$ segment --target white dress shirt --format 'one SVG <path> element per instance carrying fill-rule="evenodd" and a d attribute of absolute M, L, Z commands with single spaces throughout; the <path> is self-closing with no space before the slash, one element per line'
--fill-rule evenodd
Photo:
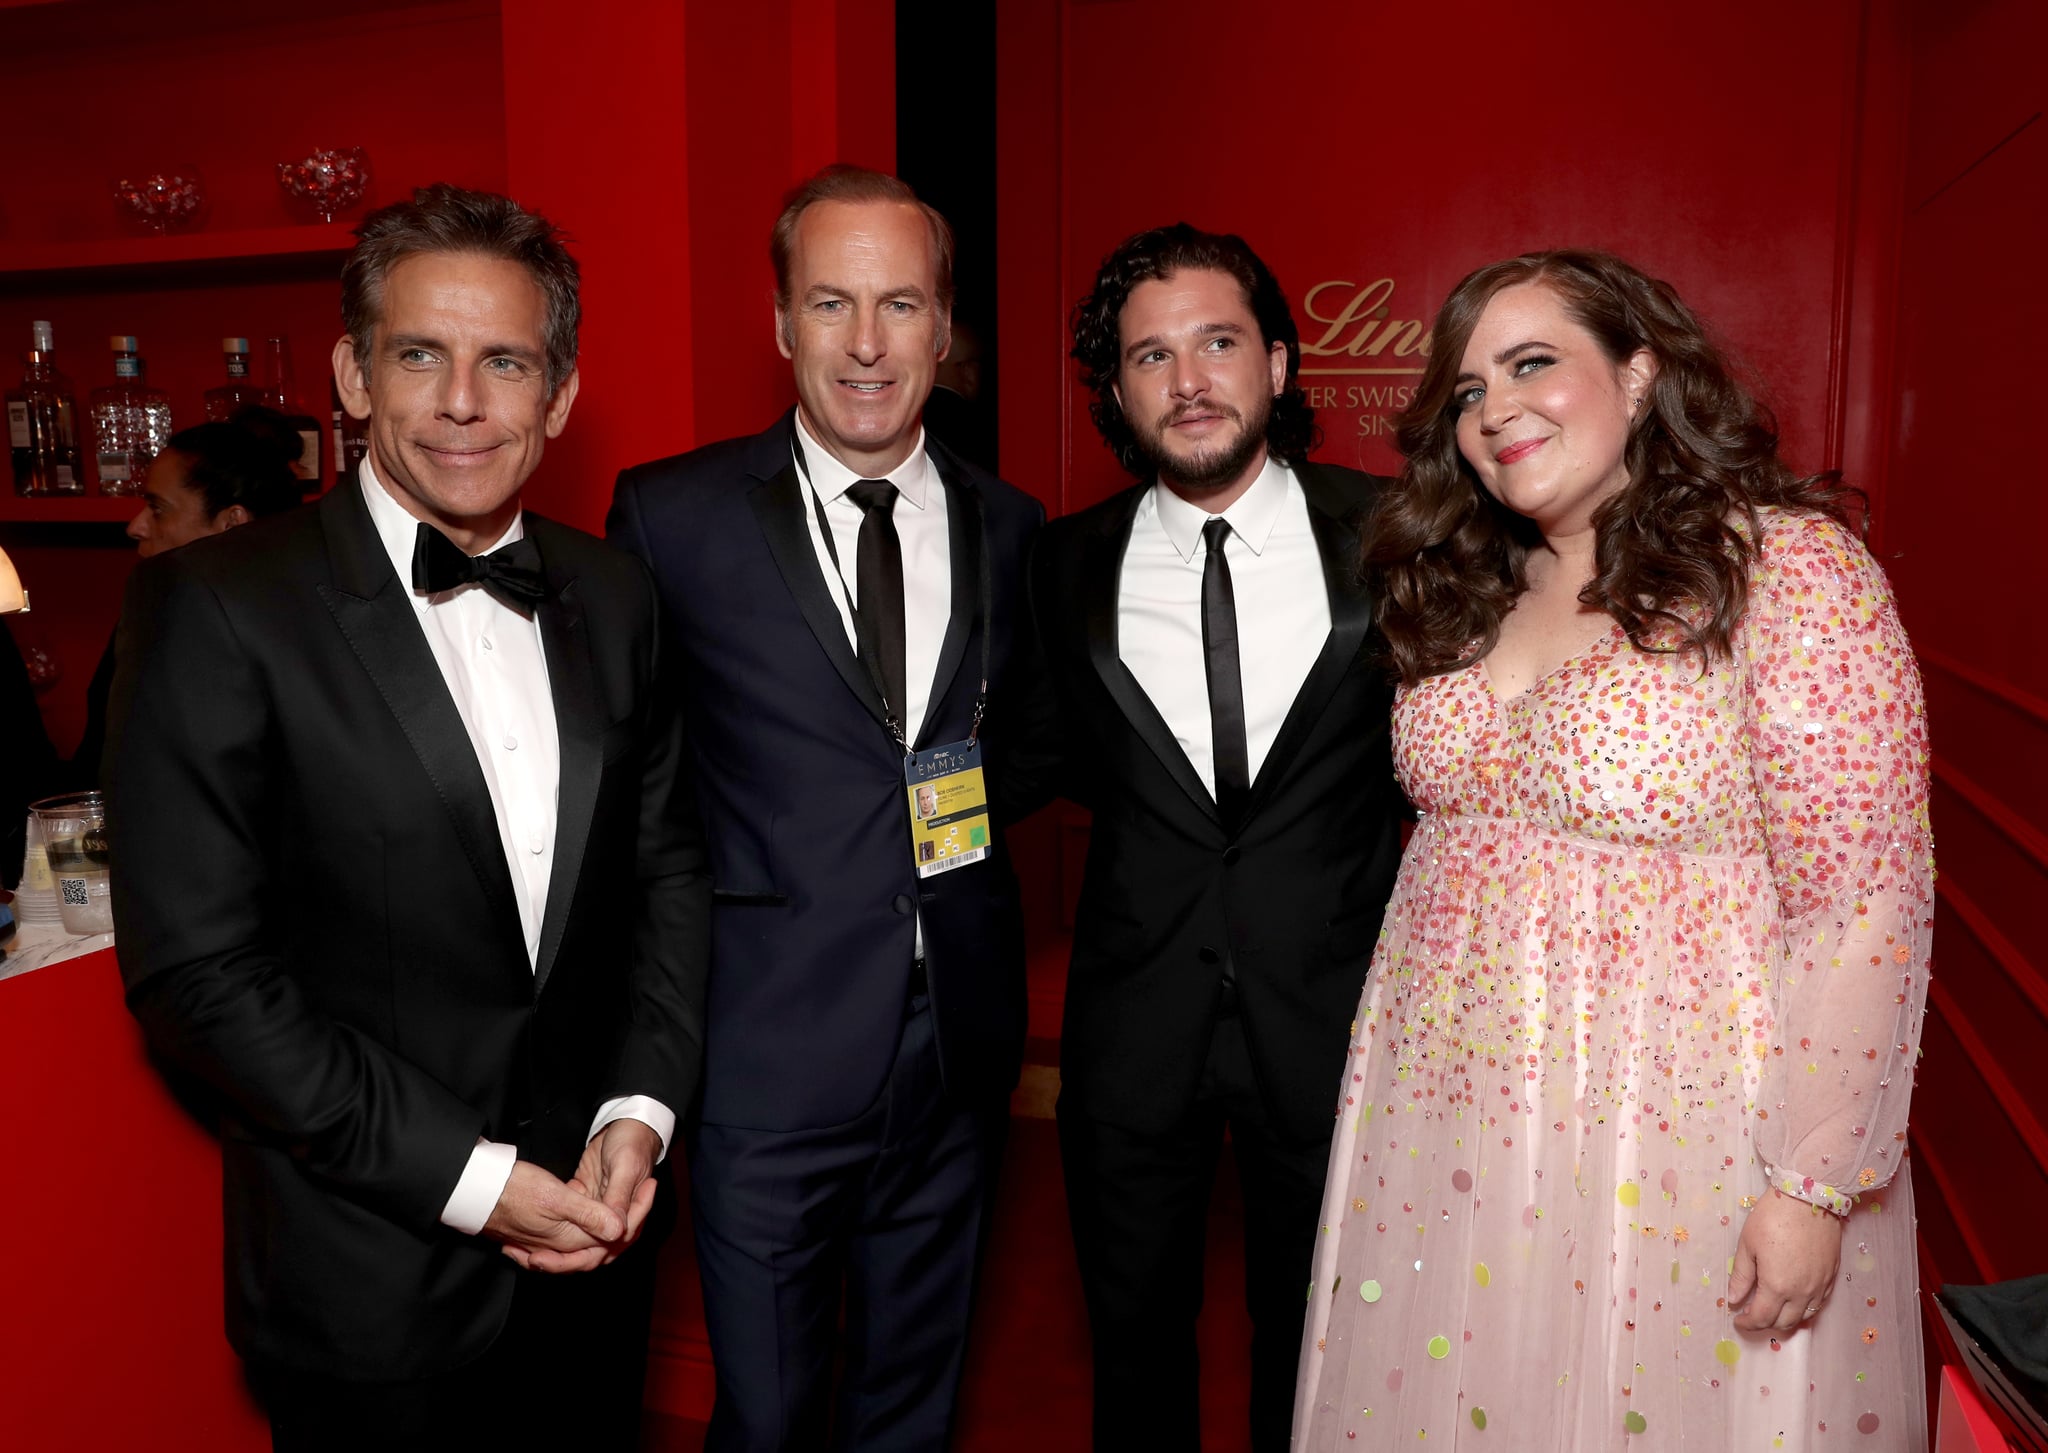
<path fill-rule="evenodd" d="M 896 486 L 900 497 L 890 516 L 898 536 L 903 561 L 905 638 L 905 703 L 889 705 L 900 712 L 906 742 L 915 747 L 927 712 L 951 611 L 951 566 L 946 491 L 926 450 L 921 426 L 916 444 L 904 462 L 883 477 Z M 816 509 L 806 500 L 806 529 L 850 642 L 858 654 L 858 635 L 847 594 L 857 606 L 862 585 L 857 578 L 858 538 L 864 512 L 845 491 L 866 476 L 853 471 L 816 441 L 797 412 L 796 437 L 809 492 L 823 503 L 839 562 L 836 566 L 819 530 Z M 921 911 L 914 922 L 915 954 L 924 956 Z M 902 851 L 910 852 L 907 832 Z"/>
<path fill-rule="evenodd" d="M 368 510 L 470 738 L 490 795 L 531 967 L 535 967 L 554 859 L 560 758 L 557 725 L 538 620 L 525 617 L 474 584 L 430 595 L 410 585 L 419 521 L 393 498 L 366 459 L 361 466 L 361 487 Z M 517 1159 L 516 1145 L 480 1140 L 440 1217 L 443 1223 L 469 1234 L 479 1233 L 495 1207 Z M 648 1096 L 614 1098 L 601 1107 L 590 1134 L 617 1118 L 638 1118 L 657 1131 L 665 1152 L 674 1130 L 674 1113 Z M 494 549 L 523 539 L 523 513 L 487 548 Z"/>
<path fill-rule="evenodd" d="M 1220 516 L 1232 526 L 1223 550 L 1233 578 L 1250 777 L 1255 781 L 1291 706 L 1327 639 L 1331 621 L 1321 554 L 1311 527 L 1305 494 L 1292 472 L 1269 456 L 1255 482 Z M 1202 627 L 1201 590 L 1207 552 L 1202 529 L 1212 515 L 1157 481 L 1138 503 L 1119 581 L 1118 640 L 1120 657 L 1158 710 L 1213 798 L 1215 790 L 1213 738 Z"/>

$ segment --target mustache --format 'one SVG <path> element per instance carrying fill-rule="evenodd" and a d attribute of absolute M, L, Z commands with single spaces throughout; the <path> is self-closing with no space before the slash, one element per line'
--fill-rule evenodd
<path fill-rule="evenodd" d="M 1213 414 L 1240 425 L 1244 423 L 1242 412 L 1221 401 L 1185 404 L 1171 410 L 1159 418 L 1156 428 L 1162 431 L 1183 420 L 1203 414 Z"/>

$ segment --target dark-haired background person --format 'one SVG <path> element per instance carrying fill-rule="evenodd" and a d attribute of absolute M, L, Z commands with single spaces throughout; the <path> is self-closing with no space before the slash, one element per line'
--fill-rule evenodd
<path fill-rule="evenodd" d="M 566 1440 L 632 1448 L 638 1423 L 652 1259 L 636 1240 L 656 1190 L 650 1175 L 697 1083 L 708 879 L 673 696 L 662 674 L 658 599 L 640 564 L 581 533 L 522 511 L 519 493 L 576 399 L 577 267 L 549 223 L 502 197 L 437 184 L 365 218 L 343 273 L 344 337 L 333 357 L 344 406 L 371 424 L 360 480 L 313 505 L 162 553 L 137 567 L 122 620 L 106 762 L 118 953 L 130 1005 L 156 1049 L 222 1099 L 227 1329 L 267 1403 L 279 1449 L 529 1447 Z"/>
<path fill-rule="evenodd" d="M 283 415 L 259 405 L 240 409 L 232 420 L 208 422 L 175 433 L 152 463 L 143 480 L 143 504 L 125 529 L 142 559 L 295 507 L 302 501 L 305 484 L 291 467 L 298 459 L 302 441 Z M 78 747 L 63 771 L 65 789 L 88 789 L 99 783 L 106 732 L 106 713 L 116 660 L 116 640 L 111 636 L 86 691 L 86 724 Z"/>
<path fill-rule="evenodd" d="M 1299 335 L 1277 281 L 1244 241 L 1179 224 L 1134 235 L 1108 256 L 1075 316 L 1075 349 L 1102 437 L 1140 484 L 1045 529 L 1031 573 L 1036 622 L 1056 690 L 1073 795 L 1095 811 L 1065 999 L 1058 1120 L 1071 1218 L 1093 1337 L 1097 1449 L 1198 1447 L 1197 1319 L 1210 1191 L 1227 1128 L 1242 1182 L 1252 1343 L 1251 1441 L 1261 1451 L 1285 1448 L 1302 1308 L 1329 1139 L 1332 1084 L 1397 857 L 1404 810 L 1389 760 L 1390 687 L 1372 659 L 1372 603 L 1356 584 L 1357 520 L 1381 481 L 1307 459 L 1316 429 L 1298 380 Z"/>
<path fill-rule="evenodd" d="M 1374 521 L 1366 561 L 1384 580 L 1381 622 L 1401 678 L 1397 767 L 1423 818 L 1408 846 L 1352 1041 L 1305 1332 L 1295 1447 L 1336 1451 L 1383 1439 L 1583 1450 L 1926 1447 L 1916 1252 L 1905 1134 L 1932 947 L 1928 751 L 1918 674 L 1882 573 L 1844 520 L 1844 491 L 1831 476 L 1799 479 L 1778 456 L 1775 430 L 1672 289 L 1609 255 L 1565 250 L 1482 267 L 1455 287 L 1436 319 L 1427 369 L 1397 431 L 1408 464 Z"/>
<path fill-rule="evenodd" d="M 922 428 L 921 411 L 947 344 L 952 290 L 951 229 L 898 178 L 833 166 L 793 191 L 772 233 L 776 344 L 793 365 L 798 406 L 763 432 L 629 469 L 620 476 L 607 533 L 652 566 L 677 643 L 715 880 L 704 1094 L 689 1140 L 691 1203 L 717 1387 L 709 1450 L 939 1449 L 949 1438 L 978 1260 L 1025 1032 L 1022 924 L 1016 880 L 1002 842 L 1034 694 L 1018 685 L 1024 558 L 1044 513 L 1033 499 L 961 459 Z M 979 732 L 985 777 L 998 791 L 988 855 L 953 868 L 914 853 L 906 752 L 962 743 L 973 734 L 982 679 L 989 693 Z M 844 1347 L 841 1387 L 832 1407 L 834 1349 Z"/>

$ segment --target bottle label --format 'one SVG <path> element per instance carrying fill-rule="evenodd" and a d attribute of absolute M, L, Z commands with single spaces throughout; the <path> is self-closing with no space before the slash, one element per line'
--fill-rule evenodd
<path fill-rule="evenodd" d="M 141 361 L 136 355 L 116 355 L 114 362 L 115 377 L 125 379 L 132 379 L 141 377 Z"/>
<path fill-rule="evenodd" d="M 333 475 L 336 480 L 341 479 L 346 469 L 342 410 L 337 409 L 333 411 L 332 439 L 333 443 Z"/>
<path fill-rule="evenodd" d="M 98 457 L 98 472 L 101 484 L 129 482 L 133 478 L 130 457 L 124 453 L 113 453 L 101 452 Z"/>
<path fill-rule="evenodd" d="M 297 474 L 306 481 L 317 482 L 320 474 L 320 445 L 319 432 L 317 428 L 298 430 L 302 445 L 300 458 L 296 466 Z"/>
<path fill-rule="evenodd" d="M 7 407 L 11 448 L 26 449 L 31 448 L 31 436 L 28 404 L 24 401 L 9 401 Z"/>
<path fill-rule="evenodd" d="M 59 463 L 54 466 L 54 475 L 57 489 L 68 491 L 74 487 L 74 475 L 71 465 Z"/>
<path fill-rule="evenodd" d="M 248 378 L 248 356 L 240 354 L 225 354 L 228 377 L 234 379 Z"/>

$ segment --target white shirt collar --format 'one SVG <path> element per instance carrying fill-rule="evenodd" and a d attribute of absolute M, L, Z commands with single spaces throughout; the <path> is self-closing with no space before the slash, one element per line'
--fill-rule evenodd
<path fill-rule="evenodd" d="M 1263 553 L 1293 482 L 1291 472 L 1269 453 L 1260 472 L 1248 488 L 1221 515 L 1255 556 Z M 1204 524 L 1217 516 L 1178 495 L 1162 481 L 1156 481 L 1150 492 L 1153 507 L 1165 532 L 1184 561 L 1193 561 L 1205 549 L 1202 536 Z"/>
<path fill-rule="evenodd" d="M 877 477 L 857 474 L 823 447 L 808 430 L 800 411 L 795 416 L 797 438 L 812 487 L 822 502 L 829 505 L 843 495 L 848 487 L 861 479 Z M 902 463 L 883 477 L 896 486 L 902 499 L 920 510 L 925 508 L 934 473 L 925 445 L 924 431 L 920 425 L 914 448 Z"/>
<path fill-rule="evenodd" d="M 431 600 L 438 597 L 412 588 L 412 566 L 420 521 L 399 503 L 374 473 L 370 460 L 366 456 L 360 464 L 359 482 L 369 514 L 400 581 L 417 600 Z M 516 513 L 504 533 L 480 554 L 523 539 L 523 508 Z"/>

